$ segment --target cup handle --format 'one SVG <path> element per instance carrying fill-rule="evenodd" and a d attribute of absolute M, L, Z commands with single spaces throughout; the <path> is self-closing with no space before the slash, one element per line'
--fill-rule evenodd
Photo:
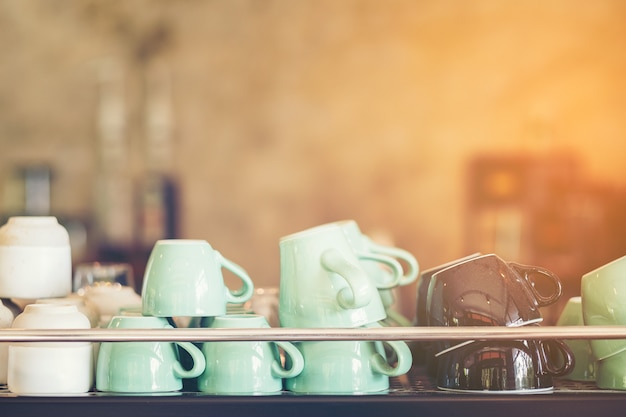
<path fill-rule="evenodd" d="M 274 341 L 276 342 L 272 342 L 282 349 L 289 358 L 290 368 L 288 369 L 284 368 L 280 362 L 275 360 L 272 364 L 272 373 L 275 377 L 282 378 L 293 378 L 301 374 L 304 368 L 304 359 L 302 354 L 296 346 L 289 342 Z"/>
<path fill-rule="evenodd" d="M 527 283 L 530 289 L 536 298 L 539 306 L 547 306 L 557 301 L 562 294 L 562 285 L 560 280 L 556 274 L 544 268 L 520 264 L 512 262 L 508 264 L 517 272 L 522 275 L 522 276 Z M 531 274 L 539 274 L 551 280 L 555 287 L 554 293 L 546 295 L 539 292 L 531 278 Z"/>
<path fill-rule="evenodd" d="M 188 370 L 184 368 L 180 362 L 174 362 L 174 373 L 180 378 L 193 378 L 197 377 L 202 374 L 205 370 L 206 366 L 206 360 L 201 350 L 190 342 L 174 342 L 179 346 L 188 352 L 193 360 L 193 367 Z"/>
<path fill-rule="evenodd" d="M 359 259 L 364 260 L 371 261 L 386 265 L 391 269 L 391 273 L 392 279 L 387 283 L 382 283 L 376 282 L 374 283 L 378 289 L 390 289 L 395 287 L 399 285 L 403 277 L 403 271 L 402 267 L 398 261 L 391 257 L 385 255 L 373 253 L 369 252 L 369 253 L 358 252 L 357 255 Z"/>
<path fill-rule="evenodd" d="M 410 369 L 412 365 L 412 354 L 408 345 L 403 341 L 396 341 L 393 340 L 389 341 L 375 342 L 378 343 L 383 343 L 389 346 L 394 352 L 397 359 L 395 366 L 389 364 L 384 355 L 379 352 L 373 355 L 370 359 L 372 367 L 377 373 L 392 377 L 400 376 L 407 373 Z M 373 323 L 365 327 L 383 327 L 377 323 Z"/>
<path fill-rule="evenodd" d="M 420 270 L 418 261 L 411 253 L 403 249 L 381 245 L 375 242 L 370 238 L 366 236 L 366 240 L 372 251 L 372 252 L 389 256 L 406 263 L 407 267 L 397 284 L 399 286 L 403 286 L 411 284 L 416 280 Z"/>
<path fill-rule="evenodd" d="M 239 304 L 244 303 L 252 297 L 254 289 L 254 285 L 252 280 L 245 270 L 240 266 L 224 257 L 218 253 L 218 256 L 221 266 L 228 270 L 241 279 L 243 284 L 241 288 L 235 291 L 232 291 L 226 287 L 226 298 L 227 302 Z"/>
<path fill-rule="evenodd" d="M 573 371 L 575 364 L 575 356 L 569 347 L 562 340 L 554 339 L 540 341 L 542 359 L 546 366 L 547 372 L 554 376 L 563 376 Z M 549 352 L 553 346 L 561 354 L 563 361 L 562 365 L 553 367 Z"/>
<path fill-rule="evenodd" d="M 335 273 L 347 280 L 348 286 L 341 289 L 337 295 L 337 301 L 340 306 L 345 309 L 353 309 L 365 306 L 370 303 L 372 295 L 370 282 L 364 271 L 358 266 L 348 261 L 341 252 L 334 248 L 329 249 L 322 253 L 320 260 L 322 266 L 327 270 Z"/>

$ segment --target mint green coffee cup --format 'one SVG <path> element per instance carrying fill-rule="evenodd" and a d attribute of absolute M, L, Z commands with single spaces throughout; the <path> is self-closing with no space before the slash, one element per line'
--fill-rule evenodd
<path fill-rule="evenodd" d="M 333 394 L 342 395 L 383 393 L 389 389 L 389 378 L 406 374 L 412 366 L 412 354 L 407 344 L 401 341 L 303 341 L 294 343 L 302 354 L 305 363 L 304 368 L 299 375 L 285 380 L 285 388 L 291 392 L 313 394 Z M 391 356 L 397 359 L 395 363 L 389 363 L 386 355 L 385 344 L 391 351 Z M 367 327 L 378 327 L 377 323 Z"/>
<path fill-rule="evenodd" d="M 575 358 L 573 369 L 562 378 L 577 381 L 591 381 L 595 380 L 597 364 L 591 349 L 590 341 L 585 339 L 572 339 L 563 341 L 571 350 Z M 556 323 L 557 326 L 580 326 L 584 325 L 582 310 L 582 305 L 581 296 L 569 298 L 562 311 Z"/>
<path fill-rule="evenodd" d="M 618 353 L 598 361 L 597 365 L 595 381 L 597 387 L 603 389 L 626 390 L 626 351 Z"/>
<path fill-rule="evenodd" d="M 188 342 L 102 342 L 98 354 L 96 370 L 96 387 L 98 391 L 125 393 L 147 393 L 179 391 L 183 388 L 182 379 L 198 377 L 205 370 L 205 359 L 200 349 Z M 144 316 L 114 316 L 109 323 L 108 328 L 117 329 L 156 329 L 171 328 L 167 320 L 163 318 Z M 180 361 L 177 349 L 179 347 L 188 352 L 191 357 L 193 364 L 190 369 L 185 369 Z"/>
<path fill-rule="evenodd" d="M 363 233 L 355 220 L 344 220 L 336 222 L 342 229 L 347 239 L 356 252 L 360 259 L 361 265 L 369 277 L 377 288 L 387 316 L 385 322 L 390 325 L 411 326 L 412 322 L 393 308 L 396 300 L 392 290 L 397 287 L 409 285 L 416 281 L 419 271 L 419 265 L 414 255 L 407 251 L 398 247 L 375 242 L 371 237 Z"/>
<path fill-rule="evenodd" d="M 210 341 L 203 344 L 202 348 L 206 361 L 206 367 L 204 373 L 198 377 L 198 390 L 202 392 L 227 395 L 254 395 L 280 393 L 283 388 L 283 379 L 298 376 L 304 367 L 304 360 L 301 353 L 292 343 L 279 341 L 274 342 L 260 341 L 248 341 L 216 342 Z M 266 328 L 270 327 L 264 316 L 255 314 L 235 314 L 215 317 L 210 326 L 212 328 Z M 287 368 L 282 365 L 279 348 L 283 351 L 291 365 Z"/>
<path fill-rule="evenodd" d="M 281 327 L 317 328 L 334 327 L 353 328 L 377 322 L 386 317 L 385 310 L 375 285 L 363 269 L 358 256 L 338 224 L 326 224 L 282 237 L 279 242 L 280 258 L 279 319 Z"/>
<path fill-rule="evenodd" d="M 584 325 L 595 326 L 626 325 L 626 255 L 599 267 L 583 275 L 581 281 L 581 294 Z M 593 339 L 590 343 L 594 355 L 597 360 L 602 360 L 621 352 L 626 351 L 626 339 Z"/>
<path fill-rule="evenodd" d="M 408 285 L 414 282 L 417 278 L 419 271 L 419 265 L 415 257 L 409 252 L 400 248 L 375 242 L 372 238 L 362 232 L 356 221 L 352 220 L 345 220 L 336 222 L 342 229 L 349 242 L 356 252 L 364 269 L 379 290 L 384 290 L 391 289 L 395 287 Z M 406 269 L 401 265 L 406 265 Z"/>
<path fill-rule="evenodd" d="M 245 269 L 224 257 L 205 240 L 187 239 L 166 239 L 157 241 L 152 250 L 146 266 L 142 289 L 142 313 L 147 316 L 164 317 L 212 317 L 226 314 L 227 303 L 242 304 L 249 300 L 253 294 L 254 284 Z M 241 280 L 241 288 L 234 290 L 228 288 L 225 284 L 221 269 L 225 269 Z"/>

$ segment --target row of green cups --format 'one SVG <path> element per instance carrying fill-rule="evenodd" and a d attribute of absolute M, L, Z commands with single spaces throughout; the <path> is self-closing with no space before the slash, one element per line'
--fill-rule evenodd
<path fill-rule="evenodd" d="M 304 365 L 302 356 L 295 346 L 288 342 L 260 342 L 208 342 L 197 345 L 189 342 L 107 342 L 100 345 L 97 361 L 95 386 L 98 391 L 125 393 L 148 393 L 180 391 L 183 387 L 183 379 L 196 378 L 199 391 L 210 393 L 245 393 L 252 394 L 277 392 L 283 389 L 283 379 L 299 375 Z M 114 329 L 159 329 L 172 327 L 166 318 L 146 316 L 114 316 L 107 327 Z M 239 314 L 215 317 L 210 327 L 237 328 L 256 328 L 269 327 L 264 316 L 253 314 Z M 279 353 L 279 347 L 290 360 L 289 368 L 283 367 Z M 178 349 L 184 350 L 190 359 L 183 364 Z"/>
<path fill-rule="evenodd" d="M 233 394 L 245 395 L 275 394 L 285 390 L 297 393 L 336 394 L 361 394 L 383 392 L 389 387 L 389 377 L 406 373 L 411 364 L 411 352 L 403 342 L 395 341 L 384 342 L 398 360 L 395 366 L 388 364 L 383 342 L 363 341 L 312 341 L 300 342 L 234 341 L 210 341 L 198 345 L 187 342 L 142 342 L 104 342 L 100 346 L 97 358 L 95 385 L 98 391 L 121 393 L 154 393 L 175 392 L 183 389 L 183 379 L 196 379 L 197 390 L 206 393 L 225 395 Z M 255 313 L 218 315 L 210 320 L 209 328 L 264 328 L 269 326 L 264 316 Z M 167 328 L 171 327 L 167 319 L 148 316 L 114 316 L 107 327 L 114 329 L 126 329 Z M 184 349 L 190 360 L 183 363 L 177 349 Z"/>

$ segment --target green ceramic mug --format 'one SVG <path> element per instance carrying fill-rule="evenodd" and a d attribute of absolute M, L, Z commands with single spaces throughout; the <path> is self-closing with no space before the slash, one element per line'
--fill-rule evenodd
<path fill-rule="evenodd" d="M 285 389 L 296 393 L 349 395 L 354 394 L 372 394 L 384 392 L 389 389 L 389 377 L 396 377 L 407 373 L 412 365 L 412 354 L 407 344 L 402 341 L 304 341 L 295 343 L 304 358 L 305 364 L 303 371 L 299 375 L 285 380 Z M 390 349 L 391 355 L 396 359 L 396 363 L 389 363 L 385 351 L 385 344 Z M 378 327 L 378 325 L 371 325 L 370 327 Z"/>
<path fill-rule="evenodd" d="M 301 353 L 292 343 L 286 342 L 249 341 L 217 342 L 204 342 L 202 349 L 206 360 L 206 368 L 204 372 L 198 379 L 198 390 L 204 392 L 218 394 L 229 394 L 246 395 L 279 393 L 283 388 L 283 379 L 298 376 L 304 367 L 304 360 Z M 270 327 L 264 316 L 255 314 L 232 314 L 213 318 L 210 328 L 266 328 Z M 279 347 L 283 352 L 291 365 L 287 368 L 283 366 L 280 358 Z"/>
<path fill-rule="evenodd" d="M 419 272 L 419 265 L 415 257 L 409 252 L 400 248 L 375 242 L 372 238 L 362 232 L 356 221 L 352 220 L 344 220 L 338 222 L 347 238 L 361 259 L 361 265 L 377 288 L 382 302 L 385 308 L 387 317 L 385 321 L 388 325 L 399 326 L 412 326 L 411 320 L 407 318 L 394 309 L 395 299 L 393 292 L 394 288 L 411 284 L 416 280 Z"/>
<path fill-rule="evenodd" d="M 167 239 L 157 241 L 152 250 L 146 266 L 142 290 L 142 313 L 149 316 L 162 317 L 212 317 L 226 314 L 227 303 L 242 304 L 249 300 L 253 294 L 254 286 L 252 280 L 243 268 L 224 257 L 205 240 L 185 239 Z M 241 280 L 242 285 L 240 289 L 232 290 L 225 286 L 222 269 L 228 270 Z"/>
<path fill-rule="evenodd" d="M 595 382 L 597 387 L 603 389 L 626 390 L 626 350 L 601 360 L 597 361 L 597 365 Z"/>
<path fill-rule="evenodd" d="M 281 327 L 321 328 L 328 327 L 353 328 L 380 321 L 386 317 L 384 306 L 375 286 L 361 266 L 360 259 L 346 238 L 339 224 L 326 224 L 282 237 L 279 242 L 280 261 L 279 318 Z"/>
<path fill-rule="evenodd" d="M 100 391 L 124 393 L 140 393 L 169 392 L 181 390 L 183 386 L 182 379 L 198 377 L 205 370 L 205 359 L 200 349 L 188 342 L 103 342 L 100 347 L 98 355 L 96 371 L 96 389 Z M 171 328 L 167 320 L 163 318 L 144 316 L 113 316 L 107 328 L 118 329 L 156 329 Z M 188 370 L 181 364 L 178 353 L 178 346 L 188 352 L 194 363 Z"/>
<path fill-rule="evenodd" d="M 592 326 L 626 325 L 626 255 L 583 275 L 581 281 L 581 289 L 582 309 L 584 324 Z M 591 341 L 592 351 L 596 359 L 601 360 L 626 350 L 626 339 L 595 339 Z"/>
<path fill-rule="evenodd" d="M 562 378 L 579 381 L 591 381 L 595 380 L 596 368 L 596 362 L 592 352 L 589 340 L 581 339 L 564 340 L 564 342 L 571 350 L 575 358 L 574 368 Z M 560 315 L 556 323 L 557 326 L 580 326 L 584 325 L 582 310 L 581 296 L 569 298 Z"/>

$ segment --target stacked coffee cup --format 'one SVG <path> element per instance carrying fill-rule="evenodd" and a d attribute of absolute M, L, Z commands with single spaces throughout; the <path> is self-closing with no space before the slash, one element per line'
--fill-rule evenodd
<path fill-rule="evenodd" d="M 378 327 L 380 322 L 386 318 L 386 310 L 378 291 L 375 273 L 367 273 L 363 262 L 377 262 L 387 266 L 390 276 L 379 285 L 389 287 L 398 283 L 403 276 L 402 267 L 396 259 L 378 252 L 375 248 L 366 245 L 354 221 L 346 221 L 324 224 L 282 237 L 279 242 L 280 260 L 279 318 L 281 327 L 306 328 L 341 328 Z M 412 366 L 412 356 L 407 344 L 401 341 L 331 341 L 320 340 L 295 342 L 304 359 L 304 368 L 300 374 L 285 380 L 286 390 L 301 393 L 347 394 L 380 392 L 389 388 L 389 377 L 405 374 Z M 395 357 L 392 364 L 389 357 Z M 416 270 L 409 273 L 417 275 Z"/>
<path fill-rule="evenodd" d="M 244 303 L 251 297 L 254 287 L 252 280 L 243 268 L 223 256 L 206 241 L 198 239 L 166 239 L 155 242 L 146 266 L 141 295 L 141 314 L 113 316 L 107 327 L 114 329 L 154 329 L 173 328 L 177 319 L 182 317 L 211 319 L 225 315 L 227 303 Z M 206 371 L 206 360 L 201 346 L 187 342 L 120 342 L 116 343 L 102 343 L 98 356 L 96 375 L 96 389 L 100 391 L 125 393 L 168 392 L 177 391 L 183 388 L 183 381 L 194 380 Z M 225 285 L 222 272 L 223 268 L 230 271 L 243 282 L 239 290 L 231 290 Z"/>
<path fill-rule="evenodd" d="M 543 268 L 506 262 L 493 253 L 472 257 L 462 262 L 456 263 L 433 274 L 430 280 L 427 297 L 427 317 L 429 326 L 537 326 L 543 319 L 539 308 L 553 303 L 561 296 L 561 285 L 558 276 Z M 567 345 L 558 340 L 539 341 L 533 340 L 492 342 L 470 341 L 458 343 L 443 341 L 433 344 L 437 366 L 437 385 L 440 389 L 476 392 L 487 392 L 500 391 L 529 393 L 553 390 L 552 377 L 562 375 L 570 371 L 573 365 L 573 356 Z M 551 282 L 551 288 L 546 295 L 539 291 L 535 283 L 538 276 Z M 561 355 L 559 362 L 554 360 L 555 352 Z"/>
<path fill-rule="evenodd" d="M 622 256 L 584 274 L 581 281 L 581 292 L 582 312 L 584 325 L 591 326 L 621 326 L 626 325 L 626 256 Z M 626 339 L 594 339 L 589 341 L 595 362 L 595 383 L 598 388 L 605 389 L 626 390 Z"/>
<path fill-rule="evenodd" d="M 71 255 L 69 234 L 54 216 L 16 216 L 10 218 L 0 229 L 0 297 L 10 302 L 20 299 L 24 306 L 17 309 L 11 327 L 25 329 L 81 329 L 90 328 L 91 324 L 87 316 L 80 312 L 76 304 L 68 301 L 63 303 L 35 302 L 66 297 L 71 293 Z M 11 342 L 0 366 L 2 373 L 6 372 L 6 383 L 9 390 L 17 394 L 78 394 L 87 392 L 92 387 L 93 375 L 93 344 L 88 342 L 15 343 Z M 11 317 L 3 315 L 5 327 Z"/>

